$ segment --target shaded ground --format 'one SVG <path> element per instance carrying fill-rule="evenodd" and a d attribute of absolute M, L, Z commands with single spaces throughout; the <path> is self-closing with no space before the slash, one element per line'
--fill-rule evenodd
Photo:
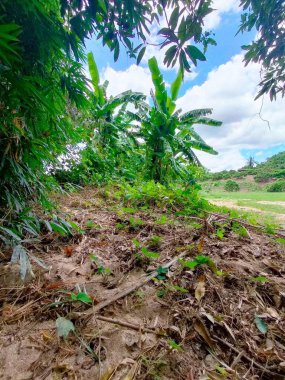
<path fill-rule="evenodd" d="M 0 378 L 4 380 L 51 379 L 149 380 L 258 379 L 285 379 L 285 274 L 284 247 L 272 237 L 264 236 L 253 230 L 233 233 L 227 226 L 219 239 L 216 232 L 223 222 L 211 215 L 206 221 L 184 217 L 175 217 L 165 209 L 139 210 L 126 209 L 117 201 L 94 189 L 85 190 L 57 200 L 62 212 L 78 223 L 84 232 L 69 238 L 47 234 L 39 244 L 31 246 L 30 250 L 50 265 L 50 271 L 35 270 L 35 278 L 25 286 L 15 283 L 6 264 L 2 264 L 0 273 L 1 289 Z M 57 337 L 55 320 L 60 316 L 73 322 L 75 329 L 66 339 Z M 88 294 L 94 305 L 73 300 L 67 292 Z M 176 260 L 168 270 L 162 270 L 167 263 L 178 256 L 183 257 L 184 264 Z M 104 307 L 105 300 L 112 300 L 123 291 L 126 295 Z M 145 280 L 146 275 L 159 267 L 158 273 L 152 274 L 152 280 Z M 127 295 L 127 289 L 138 288 Z"/>

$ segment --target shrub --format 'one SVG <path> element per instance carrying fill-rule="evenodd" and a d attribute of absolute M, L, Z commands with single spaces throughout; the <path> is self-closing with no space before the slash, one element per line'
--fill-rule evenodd
<path fill-rule="evenodd" d="M 227 191 L 231 192 L 235 192 L 240 190 L 240 187 L 238 183 L 232 180 L 228 180 L 225 184 L 224 189 Z"/>
<path fill-rule="evenodd" d="M 285 180 L 281 179 L 274 182 L 267 187 L 267 192 L 285 192 Z"/>

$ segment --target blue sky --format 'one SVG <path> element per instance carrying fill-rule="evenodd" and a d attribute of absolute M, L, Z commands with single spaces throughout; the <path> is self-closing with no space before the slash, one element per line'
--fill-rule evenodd
<path fill-rule="evenodd" d="M 210 46 L 206 54 L 207 61 L 198 63 L 198 68 L 194 68 L 193 75 L 186 79 L 181 90 L 181 96 L 178 100 L 178 105 L 185 111 L 196 108 L 213 107 L 213 116 L 223 121 L 223 126 L 218 129 L 207 129 L 198 125 L 197 130 L 207 142 L 220 152 L 218 156 L 212 156 L 198 152 L 201 161 L 209 169 L 214 171 L 241 167 L 249 155 L 254 155 L 257 161 L 261 161 L 274 154 L 285 149 L 283 134 L 285 115 L 284 99 L 280 99 L 272 104 L 266 96 L 262 101 L 254 101 L 260 76 L 260 67 L 256 64 L 251 64 L 245 68 L 243 62 L 243 54 L 241 46 L 251 42 L 255 32 L 235 35 L 240 23 L 240 12 L 238 6 L 239 0 L 214 0 L 214 7 L 216 11 L 211 14 L 206 21 L 207 29 L 213 31 L 218 46 Z M 110 80 L 109 95 L 115 95 L 120 92 L 130 89 L 143 92 L 148 96 L 151 86 L 151 81 L 147 66 L 147 59 L 153 55 L 157 57 L 166 82 L 171 83 L 176 75 L 176 70 L 169 70 L 162 65 L 163 53 L 156 48 L 150 47 L 139 67 L 135 65 L 135 61 L 129 58 L 122 49 L 118 62 L 114 63 L 112 53 L 98 41 L 94 39 L 87 42 L 85 50 L 93 52 L 102 78 Z M 261 119 L 269 120 L 270 128 L 268 128 L 268 123 Z M 261 112 L 261 117 L 257 114 Z"/>

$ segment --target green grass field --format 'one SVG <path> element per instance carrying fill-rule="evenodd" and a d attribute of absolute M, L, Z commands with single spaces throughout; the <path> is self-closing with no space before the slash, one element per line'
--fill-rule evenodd
<path fill-rule="evenodd" d="M 251 214 L 257 213 L 258 219 L 261 218 L 266 221 L 272 221 L 284 227 L 285 225 L 285 193 L 271 193 L 263 191 L 249 192 L 226 192 L 221 190 L 219 191 L 202 191 L 202 195 L 208 200 L 218 205 L 237 209 L 243 211 L 247 211 Z"/>

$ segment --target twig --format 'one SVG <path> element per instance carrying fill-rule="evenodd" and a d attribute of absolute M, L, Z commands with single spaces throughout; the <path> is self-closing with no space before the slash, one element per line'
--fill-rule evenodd
<path fill-rule="evenodd" d="M 103 316 L 96 316 L 96 319 L 111 323 L 126 327 L 132 329 L 143 332 L 146 332 L 162 336 L 166 335 L 165 334 L 161 332 L 158 332 L 153 329 L 146 327 L 146 328 L 139 325 L 132 324 L 128 322 L 114 319 L 105 317 Z"/>
<path fill-rule="evenodd" d="M 258 363 L 244 353 L 242 354 L 243 358 L 247 360 L 247 361 L 251 363 L 255 366 L 263 371 L 272 375 L 273 376 L 281 376 L 279 373 L 270 371 L 270 370 L 266 368 L 262 365 Z M 215 335 L 213 337 L 219 341 L 224 344 L 229 348 L 235 352 L 239 355 L 241 354 L 239 350 L 225 340 Z"/>

